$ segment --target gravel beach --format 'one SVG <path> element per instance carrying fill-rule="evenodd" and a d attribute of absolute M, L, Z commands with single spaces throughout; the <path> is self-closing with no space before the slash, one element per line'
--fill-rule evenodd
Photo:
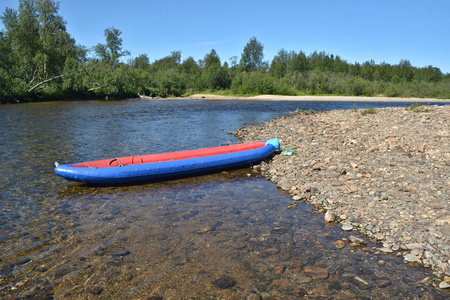
<path fill-rule="evenodd" d="M 404 108 L 361 109 L 314 112 L 297 111 L 285 116 L 280 116 L 264 123 L 239 129 L 233 134 L 245 142 L 275 138 L 279 138 L 283 149 L 295 149 L 295 155 L 277 155 L 268 163 L 264 162 L 258 166 L 268 179 L 277 184 L 279 188 L 290 193 L 294 202 L 305 201 L 324 211 L 324 222 L 337 222 L 343 230 L 358 231 L 368 239 L 379 242 L 378 251 L 402 257 L 405 262 L 431 269 L 439 287 L 448 290 L 450 283 L 450 105 L 442 106 L 420 106 Z"/>

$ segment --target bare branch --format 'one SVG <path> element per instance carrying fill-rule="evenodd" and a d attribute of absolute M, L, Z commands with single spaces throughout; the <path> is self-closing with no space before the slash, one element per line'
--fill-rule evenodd
<path fill-rule="evenodd" d="M 56 76 L 52 78 L 45 80 L 37 84 L 28 90 L 28 92 L 30 92 L 41 85 L 48 82 L 55 80 L 56 79 L 61 78 L 65 75 L 60 75 Z"/>
<path fill-rule="evenodd" d="M 32 84 L 34 82 L 36 73 L 38 71 L 38 67 L 36 65 L 36 68 L 34 72 L 33 73 L 33 77 L 30 82 L 29 84 Z"/>
<path fill-rule="evenodd" d="M 87 92 L 103 88 L 104 87 L 108 86 L 108 84 L 106 84 L 101 86 L 100 86 L 86 90 L 86 92 Z"/>

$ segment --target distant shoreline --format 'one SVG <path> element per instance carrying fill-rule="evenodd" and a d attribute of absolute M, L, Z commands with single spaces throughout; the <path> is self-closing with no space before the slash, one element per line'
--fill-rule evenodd
<path fill-rule="evenodd" d="M 226 96 L 210 94 L 195 94 L 190 96 L 170 98 L 157 98 L 160 100 L 231 100 L 242 100 L 265 101 L 335 101 L 358 102 L 411 102 L 424 103 L 431 102 L 435 103 L 444 102 L 450 102 L 450 99 L 422 98 L 408 98 L 386 97 L 369 97 L 347 96 L 293 96 L 271 95 L 262 95 L 249 97 L 235 96 Z M 151 101 L 151 98 L 147 99 Z"/>

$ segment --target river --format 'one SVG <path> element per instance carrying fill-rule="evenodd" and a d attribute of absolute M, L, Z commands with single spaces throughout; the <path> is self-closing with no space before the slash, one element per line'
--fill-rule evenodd
<path fill-rule="evenodd" d="M 377 254 L 372 244 L 361 247 L 336 247 L 334 242 L 348 239 L 350 234 L 342 231 L 339 226 L 325 224 L 322 214 L 305 202 L 294 207 L 289 195 L 280 192 L 276 186 L 248 168 L 164 182 L 111 187 L 99 187 L 65 181 L 53 174 L 54 162 L 71 163 L 108 158 L 210 147 L 239 142 L 229 133 L 247 124 L 258 123 L 295 110 L 322 110 L 393 106 L 407 106 L 412 103 L 293 102 L 267 101 L 204 101 L 200 100 L 162 101 L 127 100 L 123 101 L 64 101 L 1 106 L 0 151 L 0 289 L 0 297 L 32 297 L 46 299 L 112 298 L 125 299 L 145 298 L 162 299 L 260 299 L 293 299 L 304 296 L 342 299 L 357 298 L 403 299 L 408 298 L 443 298 L 447 295 L 431 288 L 426 284 L 430 275 L 426 270 L 407 265 L 393 255 Z"/>

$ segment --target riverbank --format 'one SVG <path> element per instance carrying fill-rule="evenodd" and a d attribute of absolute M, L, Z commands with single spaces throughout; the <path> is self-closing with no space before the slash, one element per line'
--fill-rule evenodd
<path fill-rule="evenodd" d="M 281 116 L 260 125 L 254 125 L 237 130 L 234 134 L 245 142 L 275 138 L 280 138 L 282 149 L 294 149 L 297 153 L 292 156 L 276 155 L 270 163 L 263 163 L 259 166 L 266 177 L 291 194 L 293 201 L 307 201 L 325 212 L 325 222 L 336 222 L 345 230 L 357 230 L 369 239 L 380 242 L 381 246 L 376 250 L 382 253 L 392 253 L 403 258 L 405 262 L 430 268 L 438 280 L 435 285 L 448 290 L 450 284 L 450 105 L 444 106 L 419 106 L 415 110 L 400 108 L 386 108 L 370 110 L 339 110 L 314 113 L 294 112 L 287 116 Z"/>
<path fill-rule="evenodd" d="M 226 96 L 211 94 L 192 94 L 194 95 L 171 98 L 164 98 L 164 100 L 183 100 L 188 99 L 192 100 L 196 99 L 203 100 L 243 100 L 266 101 L 337 101 L 360 102 L 413 102 L 417 103 L 440 102 L 450 102 L 450 99 L 422 98 L 409 98 L 387 97 L 368 97 L 346 96 L 294 96 L 272 95 L 261 95 L 249 97 L 231 96 Z M 146 100 L 152 100 L 148 96 Z"/>

